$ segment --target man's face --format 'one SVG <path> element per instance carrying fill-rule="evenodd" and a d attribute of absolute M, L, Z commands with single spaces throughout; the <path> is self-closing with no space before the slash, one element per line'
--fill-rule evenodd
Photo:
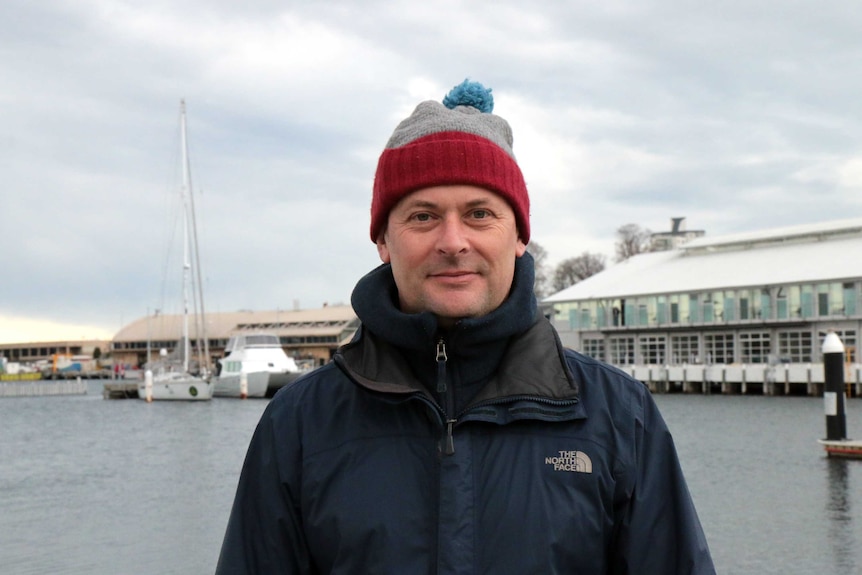
<path fill-rule="evenodd" d="M 513 281 L 515 260 L 525 252 L 525 244 L 519 239 L 514 211 L 501 196 L 482 188 L 466 185 L 451 185 L 426 188 L 413 192 L 402 199 L 390 212 L 385 230 L 376 243 L 382 262 L 391 264 L 399 295 L 401 310 L 408 314 L 429 311 L 437 315 L 442 326 L 450 326 L 460 318 L 482 316 L 496 309 L 507 297 Z"/>

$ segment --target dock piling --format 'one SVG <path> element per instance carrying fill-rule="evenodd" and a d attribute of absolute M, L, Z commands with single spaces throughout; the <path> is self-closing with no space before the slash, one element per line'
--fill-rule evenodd
<path fill-rule="evenodd" d="M 844 346 L 837 334 L 829 332 L 824 339 L 822 350 L 824 361 L 824 409 L 826 418 L 827 440 L 841 440 L 846 439 L 846 422 L 844 394 Z"/>

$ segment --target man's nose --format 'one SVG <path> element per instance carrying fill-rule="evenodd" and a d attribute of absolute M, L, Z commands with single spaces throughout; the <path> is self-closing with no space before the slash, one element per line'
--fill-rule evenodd
<path fill-rule="evenodd" d="M 441 223 L 437 244 L 437 248 L 439 252 L 451 255 L 466 251 L 469 247 L 466 227 L 459 217 L 455 216 L 446 216 Z"/>

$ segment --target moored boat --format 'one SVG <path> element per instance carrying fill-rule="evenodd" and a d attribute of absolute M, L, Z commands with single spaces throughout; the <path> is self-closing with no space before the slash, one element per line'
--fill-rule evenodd
<path fill-rule="evenodd" d="M 241 388 L 242 379 L 244 374 L 247 384 L 247 397 L 264 397 L 273 395 L 275 391 L 296 379 L 302 372 L 294 360 L 284 352 L 277 335 L 265 333 L 249 333 L 232 336 L 226 347 L 226 356 L 219 361 L 217 374 L 214 379 L 214 396 L 219 397 L 242 397 Z"/>
<path fill-rule="evenodd" d="M 181 102 L 180 118 L 182 171 L 182 183 L 180 191 L 180 198 L 182 205 L 182 233 L 183 251 L 182 274 L 182 302 L 183 310 L 182 333 L 173 357 L 168 356 L 167 350 L 161 349 L 161 359 L 148 369 L 143 380 L 138 385 L 138 396 L 148 402 L 156 400 L 178 400 L 191 401 L 210 400 L 213 395 L 213 385 L 210 380 L 209 353 L 205 329 L 205 317 L 201 284 L 200 261 L 195 224 L 194 206 L 186 130 L 186 110 L 185 101 Z M 191 358 L 191 343 L 189 337 L 189 315 L 194 315 L 197 339 L 196 350 L 199 357 L 194 367 Z M 189 313 L 190 299 L 193 306 L 193 313 Z M 194 297 L 194 287 L 197 287 L 197 297 Z"/>
<path fill-rule="evenodd" d="M 862 459 L 862 441 L 858 440 L 834 440 L 822 439 L 817 441 L 823 445 L 828 457 L 832 457 L 852 459 Z"/>

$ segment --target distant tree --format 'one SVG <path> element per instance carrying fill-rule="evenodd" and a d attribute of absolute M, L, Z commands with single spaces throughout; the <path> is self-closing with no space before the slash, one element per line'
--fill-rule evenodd
<path fill-rule="evenodd" d="M 101 358 L 102 354 L 101 349 L 98 347 L 94 347 L 93 354 L 92 353 L 93 359 L 97 359 Z"/>
<path fill-rule="evenodd" d="M 616 232 L 617 240 L 615 246 L 616 255 L 615 262 L 621 262 L 635 255 L 650 251 L 650 243 L 651 231 L 636 224 L 632 223 L 621 226 Z"/>
<path fill-rule="evenodd" d="M 596 254 L 587 252 L 583 252 L 581 255 L 563 260 L 555 269 L 553 280 L 553 287 L 554 291 L 560 291 L 604 270 L 605 268 L 605 256 L 601 254 Z"/>
<path fill-rule="evenodd" d="M 547 252 L 541 245 L 532 240 L 527 246 L 527 250 L 532 256 L 534 260 L 535 271 L 534 292 L 537 298 L 541 300 L 548 295 L 548 290 L 549 282 L 547 261 Z"/>

